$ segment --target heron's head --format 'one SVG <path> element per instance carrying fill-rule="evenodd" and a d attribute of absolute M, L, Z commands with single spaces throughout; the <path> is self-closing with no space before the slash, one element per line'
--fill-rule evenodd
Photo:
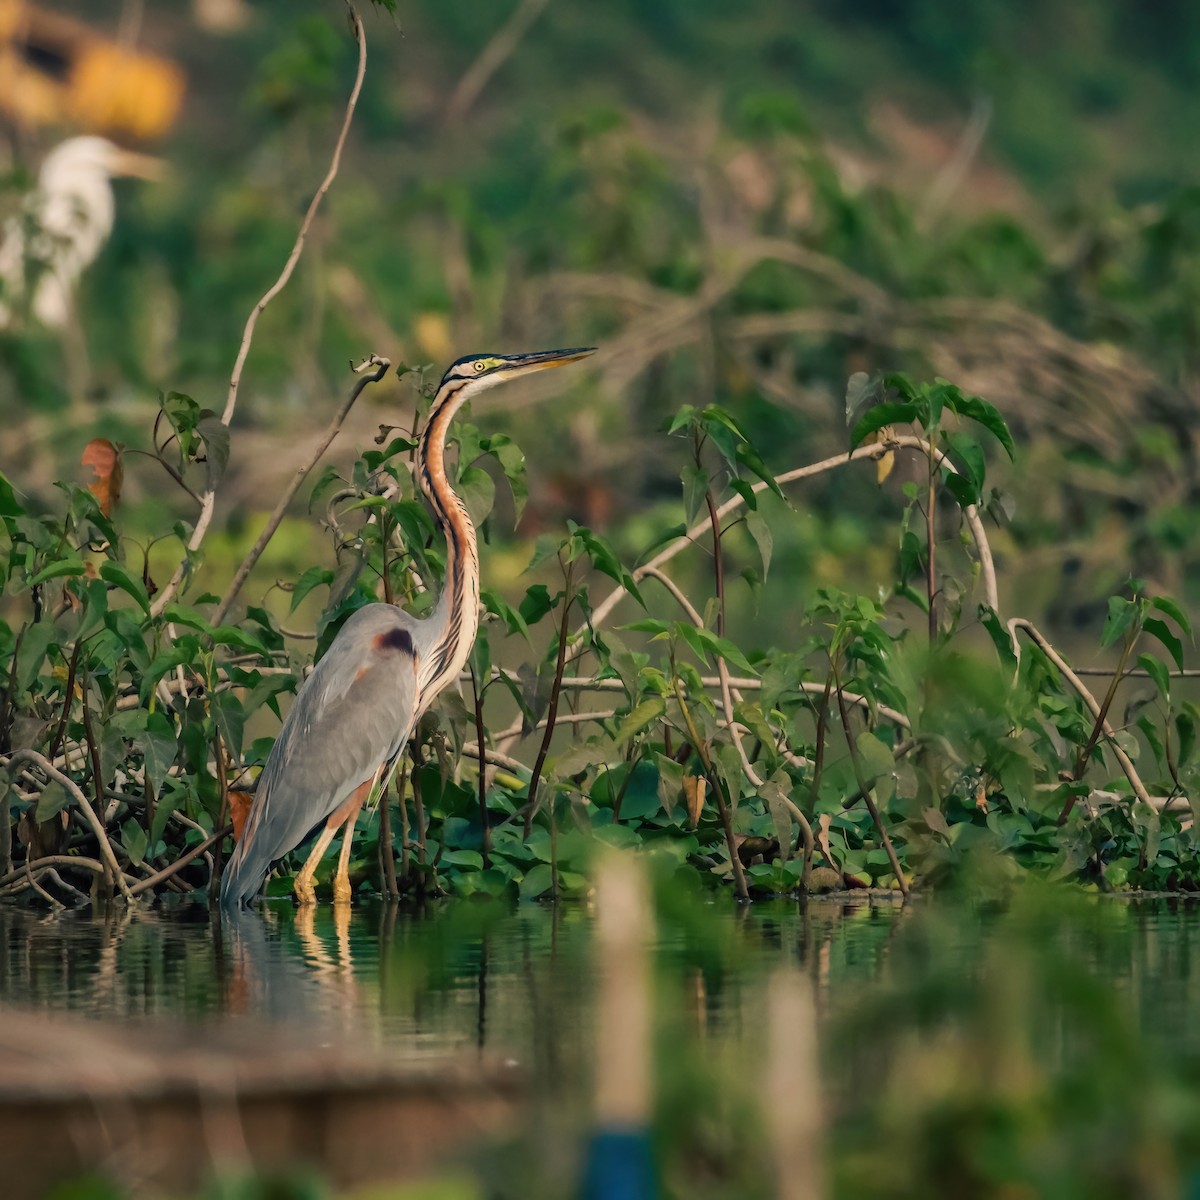
<path fill-rule="evenodd" d="M 45 192 L 69 192 L 85 189 L 95 181 L 105 182 L 114 177 L 127 176 L 156 180 L 163 177 L 163 162 L 157 158 L 122 148 L 105 138 L 97 136 L 81 136 L 68 139 L 52 149 L 43 162 L 39 172 L 39 186 Z"/>
<path fill-rule="evenodd" d="M 449 367 L 442 379 L 441 386 L 456 380 L 470 382 L 472 394 L 505 381 L 577 361 L 596 352 L 593 347 L 540 351 L 508 355 L 483 354 L 466 356 L 458 360 Z"/>

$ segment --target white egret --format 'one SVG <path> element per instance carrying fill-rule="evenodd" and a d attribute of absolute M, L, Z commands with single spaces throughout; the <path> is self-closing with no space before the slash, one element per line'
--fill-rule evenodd
<path fill-rule="evenodd" d="M 62 142 L 47 155 L 39 171 L 37 187 L 26 199 L 23 212 L 7 221 L 0 249 L 0 327 L 11 325 L 14 313 L 26 311 L 44 326 L 58 330 L 65 325 L 72 310 L 73 292 L 80 276 L 96 257 L 114 228 L 113 176 L 133 176 L 150 179 L 161 177 L 161 165 L 158 159 L 122 148 L 99 136 L 78 136 Z"/>

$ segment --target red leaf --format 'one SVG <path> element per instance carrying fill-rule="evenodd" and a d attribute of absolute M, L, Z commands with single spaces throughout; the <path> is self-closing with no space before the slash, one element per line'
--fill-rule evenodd
<path fill-rule="evenodd" d="M 123 480 L 123 468 L 119 448 L 106 438 L 95 438 L 88 443 L 81 458 L 81 465 L 92 467 L 95 477 L 94 482 L 88 484 L 88 489 L 96 498 L 104 517 L 110 517 L 119 499 Z"/>

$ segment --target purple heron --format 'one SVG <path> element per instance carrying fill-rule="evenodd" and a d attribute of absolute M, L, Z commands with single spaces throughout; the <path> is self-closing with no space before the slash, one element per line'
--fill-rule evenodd
<path fill-rule="evenodd" d="M 464 356 L 449 367 L 438 388 L 418 449 L 418 480 L 447 541 L 444 587 L 430 615 L 422 620 L 393 605 L 373 602 L 358 610 L 345 623 L 330 648 L 301 687 L 261 775 L 243 832 L 225 871 L 220 890 L 223 906 L 243 905 L 258 892 L 272 863 L 296 847 L 323 822 L 323 827 L 293 886 L 301 905 L 315 902 L 314 873 L 338 829 L 345 827 L 333 888 L 335 902 L 350 900 L 348 863 L 357 813 L 376 785 L 385 786 L 417 720 L 466 664 L 477 630 L 480 579 L 476 532 L 464 504 L 447 479 L 444 460 L 445 439 L 451 420 L 464 402 L 503 381 L 579 360 L 594 351 L 588 347 L 511 355 Z"/>

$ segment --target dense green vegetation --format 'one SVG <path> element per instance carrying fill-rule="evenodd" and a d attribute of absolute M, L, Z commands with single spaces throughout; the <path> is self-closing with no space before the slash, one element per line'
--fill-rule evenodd
<path fill-rule="evenodd" d="M 579 892 L 594 842 L 646 846 L 746 895 L 812 886 L 936 884 L 972 854 L 1113 889 L 1194 887 L 1195 710 L 1183 678 L 1197 541 L 1188 421 L 1200 343 L 1200 192 L 1107 175 L 1136 205 L 1080 204 L 1059 216 L 1021 201 L 999 216 L 948 167 L 916 192 L 888 186 L 876 161 L 858 183 L 837 141 L 819 135 L 798 91 L 759 73 L 741 41 L 723 91 L 681 140 L 663 131 L 682 119 L 661 94 L 619 105 L 586 85 L 550 118 L 531 103 L 564 87 L 555 56 L 575 35 L 566 5 L 529 41 L 527 66 L 450 126 L 417 109 L 386 67 L 396 33 L 378 14 L 350 163 L 331 189 L 293 282 L 269 308 L 254 339 L 245 389 L 275 401 L 230 424 L 219 415 L 226 379 L 245 314 L 277 273 L 295 236 L 294 203 L 322 170 L 354 46 L 319 10 L 230 42 L 245 88 L 210 97 L 183 134 L 205 152 L 178 157 L 176 181 L 137 193 L 81 297 L 82 376 L 57 372 L 46 332 L 22 326 L 3 335 L 8 384 L 28 408 L 26 481 L 11 459 L 0 487 L 4 540 L 0 738 L 16 772 L 5 802 L 19 845 L 0 854 L 5 889 L 28 894 L 38 881 L 20 865 L 45 858 L 43 898 L 88 888 L 204 887 L 220 867 L 222 829 L 266 754 L 282 703 L 354 608 L 383 596 L 422 610 L 440 571 L 439 540 L 411 485 L 412 437 L 431 369 L 403 367 L 387 396 L 387 421 L 372 448 L 329 469 L 307 493 L 309 520 L 294 510 L 243 589 L 228 582 L 262 523 L 244 506 L 268 507 L 299 459 L 276 468 L 287 385 L 324 416 L 334 365 L 369 349 L 416 364 L 493 341 L 509 349 L 597 340 L 599 370 L 552 403 L 458 427 L 458 484 L 485 534 L 486 624 L 464 685 L 423 726 L 398 794 L 363 830 L 363 887 L 537 896 Z M 962 88 L 997 81 L 997 64 L 976 51 L 1012 41 L 1014 16 L 985 4 L 952 30 L 922 8 L 874 15 L 873 40 L 899 36 Z M 641 33 L 649 62 L 679 35 L 696 70 L 726 26 L 718 14 L 659 7 L 620 16 L 612 30 Z M 95 465 L 93 488 L 39 486 L 46 462 L 76 457 L 97 430 L 130 448 Z M 405 33 L 444 47 L 447 72 L 468 41 L 468 11 L 451 6 Z M 1054 644 L 1107 649 L 1095 688 L 1070 673 Z M 817 10 L 833 72 L 850 31 Z M 1110 79 L 1114 105 L 1141 86 L 1137 56 Z M 243 510 L 205 540 L 210 494 Z M 506 534 L 532 492 L 537 543 Z M 1075 83 L 1059 78 L 1050 108 L 1098 73 L 1094 63 Z M 602 600 L 600 587 L 624 589 L 619 609 Z M 879 468 L 846 465 L 846 445 Z M 1031 169 L 1028 185 L 1066 194 Z M 646 69 L 636 57 L 607 84 Z"/>

